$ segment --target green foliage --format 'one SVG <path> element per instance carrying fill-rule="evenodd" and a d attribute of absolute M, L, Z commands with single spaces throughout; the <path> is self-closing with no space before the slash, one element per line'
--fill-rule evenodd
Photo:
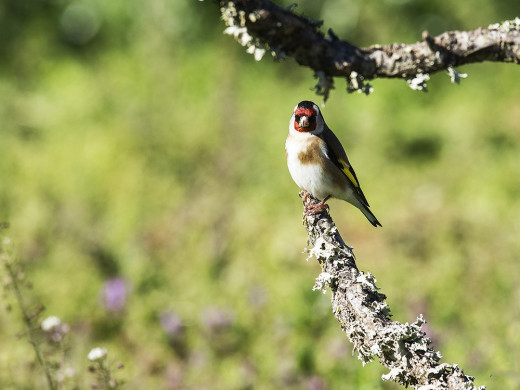
<path fill-rule="evenodd" d="M 160 388 L 263 389 L 279 388 L 388 389 L 396 387 L 379 379 L 384 370 L 375 363 L 362 367 L 331 314 L 329 297 L 311 290 L 320 267 L 301 253 L 307 239 L 301 223 L 301 203 L 285 166 L 283 147 L 292 108 L 302 99 L 314 100 L 312 71 L 298 68 L 291 60 L 276 65 L 267 56 L 259 64 L 232 39 L 224 35 L 217 7 L 211 2 L 155 1 L 36 1 L 34 8 L 13 0 L 0 5 L 0 123 L 0 222 L 10 222 L 9 234 L 18 248 L 17 259 L 24 264 L 34 300 L 46 306 L 45 316 L 55 315 L 70 324 L 70 359 L 80 372 L 79 381 L 87 388 L 88 351 L 101 344 L 126 365 L 119 374 L 128 389 Z M 331 212 L 345 240 L 355 247 L 359 267 L 375 274 L 397 321 L 410 322 L 423 312 L 427 330 L 447 362 L 457 363 L 489 388 L 519 388 L 519 236 L 520 118 L 518 66 L 482 63 L 461 69 L 470 75 L 456 87 L 444 73 L 431 76 L 428 94 L 413 91 L 402 81 L 374 80 L 372 96 L 348 95 L 339 79 L 323 112 L 328 123 L 344 144 L 373 209 L 385 228 L 375 230 L 354 207 L 332 200 Z M 482 0 L 460 7 L 449 1 L 333 1 L 320 4 L 306 0 L 297 9 L 333 28 L 339 36 L 359 45 L 417 40 L 425 28 L 433 35 L 446 29 L 473 28 L 519 16 L 518 5 Z M 24 327 L 15 306 L 12 313 L 0 315 L 0 389 L 36 388 L 45 383 L 26 339 L 15 337 Z"/>

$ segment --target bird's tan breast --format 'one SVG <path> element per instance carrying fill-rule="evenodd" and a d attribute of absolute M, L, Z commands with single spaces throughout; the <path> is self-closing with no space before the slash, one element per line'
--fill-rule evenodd
<path fill-rule="evenodd" d="M 323 157 L 323 149 L 321 143 L 315 140 L 311 140 L 306 143 L 298 152 L 297 157 L 300 163 L 304 165 L 309 164 L 318 164 Z"/>

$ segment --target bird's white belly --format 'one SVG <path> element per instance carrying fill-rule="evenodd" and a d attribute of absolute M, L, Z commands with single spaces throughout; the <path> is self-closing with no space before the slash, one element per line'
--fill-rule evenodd
<path fill-rule="evenodd" d="M 324 174 L 322 167 L 317 164 L 302 164 L 296 155 L 292 156 L 288 155 L 287 163 L 289 171 L 293 180 L 300 188 L 309 192 L 315 197 L 321 200 L 327 196 L 332 194 L 333 189 L 331 187 L 331 183 Z"/>

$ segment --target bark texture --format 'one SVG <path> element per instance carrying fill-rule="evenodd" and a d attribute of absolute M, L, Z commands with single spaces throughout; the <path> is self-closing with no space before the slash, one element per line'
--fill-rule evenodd
<path fill-rule="evenodd" d="M 360 48 L 344 40 L 339 39 L 329 28 L 327 38 L 320 30 L 321 22 L 296 14 L 290 9 L 280 7 L 268 0 L 229 0 L 219 2 L 223 19 L 228 26 L 225 32 L 233 36 L 259 60 L 268 51 L 276 58 L 292 57 L 301 65 L 312 68 L 319 80 L 316 88 L 318 93 L 327 96 L 329 91 L 333 86 L 333 77 L 343 77 L 347 79 L 349 91 L 361 91 L 369 94 L 371 87 L 364 82 L 378 77 L 406 79 L 412 89 L 424 90 L 430 73 L 447 69 L 453 81 L 459 81 L 460 75 L 453 68 L 465 64 L 486 61 L 520 63 L 520 18 L 469 31 L 449 31 L 432 38 L 427 32 L 423 32 L 422 41 L 411 44 L 376 45 L 365 48 Z"/>
<path fill-rule="evenodd" d="M 379 292 L 373 275 L 358 270 L 352 248 L 345 244 L 328 212 L 323 211 L 318 214 L 304 217 L 304 221 L 312 247 L 309 252 L 317 258 L 322 267 L 322 272 L 316 280 L 314 289 L 325 290 L 328 286 L 332 293 L 332 311 L 358 353 L 358 358 L 365 364 L 377 357 L 382 365 L 388 368 L 389 372 L 383 376 L 383 380 L 392 380 L 401 385 L 419 390 L 440 389 L 453 390 L 470 389 L 477 390 L 473 377 L 464 374 L 463 370 L 455 364 L 440 363 L 441 355 L 430 347 L 431 341 L 420 329 L 425 322 L 421 314 L 413 324 L 403 324 L 390 320 L 390 310 L 385 301 L 385 295 Z M 307 203 L 313 204 L 319 202 L 308 196 Z M 309 207 L 304 201 L 304 208 Z"/>

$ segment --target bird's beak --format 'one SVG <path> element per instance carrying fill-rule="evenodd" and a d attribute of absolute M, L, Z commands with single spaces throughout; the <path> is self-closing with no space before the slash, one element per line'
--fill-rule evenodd
<path fill-rule="evenodd" d="M 308 116 L 302 116 L 300 117 L 299 126 L 300 128 L 304 128 L 309 127 L 310 123 Z"/>

